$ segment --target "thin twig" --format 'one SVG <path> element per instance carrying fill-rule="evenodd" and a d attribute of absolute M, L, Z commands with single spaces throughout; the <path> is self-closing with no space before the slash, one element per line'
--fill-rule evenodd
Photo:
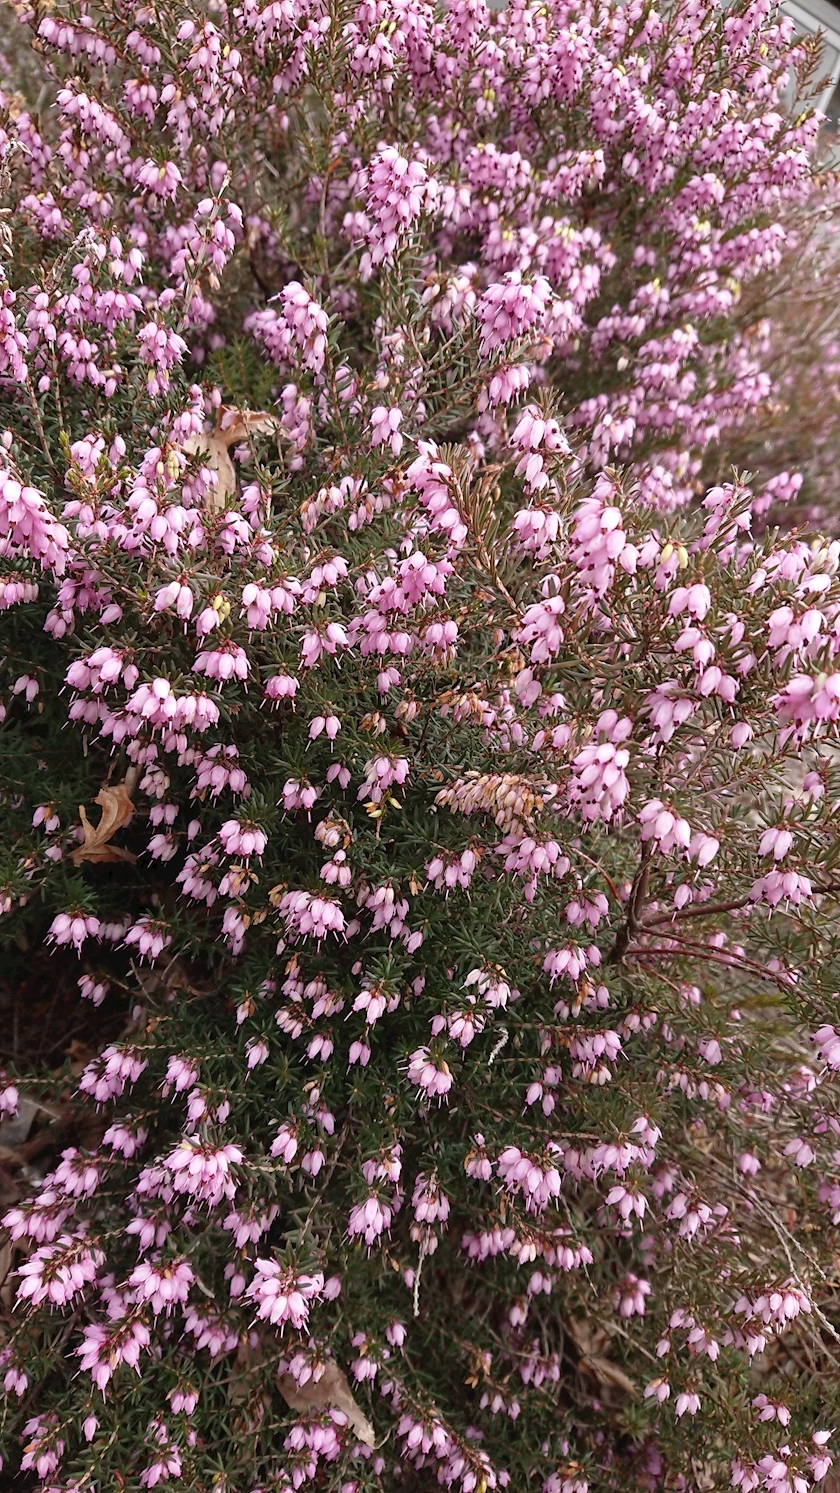
<path fill-rule="evenodd" d="M 420 1284 L 423 1266 L 427 1251 L 426 1240 L 424 1236 L 420 1242 L 418 1265 L 414 1276 L 413 1287 L 413 1317 L 418 1318 L 420 1311 Z"/>
<path fill-rule="evenodd" d="M 633 958 L 642 961 L 648 957 L 673 959 L 681 950 L 652 947 L 627 948 L 624 954 L 624 959 Z M 696 945 L 702 952 L 696 957 L 706 958 L 729 970 L 737 969 L 740 965 L 734 955 L 728 959 L 720 957 L 721 951 Z M 788 991 L 791 986 L 772 972 L 764 970 L 757 966 L 746 965 L 741 960 L 741 967 L 750 967 L 757 977 L 767 980 Z"/>
<path fill-rule="evenodd" d="M 739 910 L 749 904 L 752 897 L 748 894 L 739 899 L 715 904 L 690 905 L 680 909 L 672 909 L 665 912 L 653 915 L 643 920 L 639 926 L 643 928 L 649 928 L 682 919 L 716 915 Z"/>
<path fill-rule="evenodd" d="M 642 847 L 640 863 L 633 881 L 629 898 L 626 920 L 616 937 L 614 944 L 607 957 L 607 963 L 621 963 L 627 953 L 631 938 L 640 926 L 639 920 L 647 890 L 652 849 L 650 841 L 646 841 Z"/>

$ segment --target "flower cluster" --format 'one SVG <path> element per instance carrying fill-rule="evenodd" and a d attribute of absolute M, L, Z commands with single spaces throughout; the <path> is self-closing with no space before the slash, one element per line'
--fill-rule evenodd
<path fill-rule="evenodd" d="M 27 65 L 0 118 L 0 627 L 0 939 L 13 984 L 35 971 L 77 997 L 101 1039 L 59 1065 L 2 1074 L 0 1111 L 37 1117 L 4 1214 L 10 1319 L 1 1344 L 3 1457 L 42 1493 L 99 1488 L 421 1490 L 637 1493 L 725 1486 L 806 1493 L 832 1465 L 824 1408 L 837 1400 L 834 1230 L 840 1215 L 840 949 L 835 819 L 840 798 L 840 543 L 764 532 L 765 498 L 735 479 L 697 497 L 704 458 L 774 403 L 773 362 L 744 307 L 782 262 L 788 213 L 818 212 L 835 189 L 811 178 L 817 120 L 782 108 L 789 68 L 810 58 L 763 0 L 602 3 L 363 0 L 33 7 L 20 0 L 14 36 Z"/>

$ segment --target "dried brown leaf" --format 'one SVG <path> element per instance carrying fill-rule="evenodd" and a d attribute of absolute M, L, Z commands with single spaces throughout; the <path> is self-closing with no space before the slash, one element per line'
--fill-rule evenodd
<path fill-rule="evenodd" d="M 207 464 L 217 475 L 217 485 L 208 498 L 208 508 L 221 511 L 236 490 L 236 477 L 234 465 L 229 453 L 230 448 L 251 436 L 279 429 L 280 425 L 278 418 L 264 411 L 248 411 L 222 406 L 219 411 L 215 430 L 189 438 L 182 447 L 189 454 L 202 456 Z"/>
<path fill-rule="evenodd" d="M 22 1094 L 19 1099 L 17 1112 L 12 1116 L 6 1118 L 0 1125 L 0 1146 L 14 1149 L 27 1140 L 36 1116 L 43 1107 Z"/>
<path fill-rule="evenodd" d="M 102 810 L 99 822 L 96 826 L 91 825 L 84 806 L 80 806 L 79 811 L 84 834 L 84 843 L 71 852 L 69 859 L 77 866 L 86 861 L 97 862 L 120 861 L 134 862 L 137 858 L 130 852 L 110 844 L 112 836 L 129 821 L 135 809 L 124 782 L 102 788 L 94 801 Z"/>
<path fill-rule="evenodd" d="M 88 1064 L 99 1055 L 100 1049 L 74 1038 L 67 1047 L 65 1055 L 69 1060 L 70 1072 L 76 1077 L 80 1076 Z"/>
<path fill-rule="evenodd" d="M 334 1361 L 330 1361 L 317 1381 L 311 1380 L 300 1386 L 292 1375 L 282 1375 L 278 1381 L 281 1394 L 291 1409 L 304 1412 L 308 1410 L 332 1407 L 345 1414 L 351 1428 L 362 1443 L 373 1449 L 376 1439 L 374 1429 L 354 1399 L 346 1376 Z"/>
<path fill-rule="evenodd" d="M 254 1389 L 253 1369 L 262 1360 L 262 1349 L 259 1340 L 254 1343 L 246 1338 L 239 1343 L 235 1357 L 233 1369 L 228 1379 L 228 1395 L 233 1405 L 242 1406 L 252 1400 Z"/>
<path fill-rule="evenodd" d="M 593 1356 L 583 1355 L 579 1361 L 579 1365 L 582 1371 L 588 1374 L 603 1386 L 615 1387 L 634 1398 L 638 1395 L 636 1385 L 622 1369 L 610 1360 L 601 1356 Z"/>
<path fill-rule="evenodd" d="M 578 1365 L 581 1371 L 602 1385 L 617 1388 L 635 1398 L 638 1394 L 636 1386 L 626 1373 L 606 1356 L 604 1351 L 609 1342 L 608 1333 L 602 1328 L 584 1319 L 569 1318 L 564 1325 L 580 1354 Z"/>
<path fill-rule="evenodd" d="M 566 1330 L 581 1354 L 586 1355 L 598 1354 L 605 1348 L 608 1342 L 608 1338 L 604 1330 L 586 1319 L 568 1318 L 565 1323 Z"/>
<path fill-rule="evenodd" d="M 7 1309 L 11 1307 L 14 1297 L 14 1282 L 10 1277 L 14 1256 L 14 1245 L 9 1239 L 4 1245 L 0 1246 L 0 1304 Z"/>

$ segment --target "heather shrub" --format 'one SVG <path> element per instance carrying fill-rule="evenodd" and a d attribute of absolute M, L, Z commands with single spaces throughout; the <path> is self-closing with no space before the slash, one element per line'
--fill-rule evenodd
<path fill-rule="evenodd" d="M 834 306 L 837 279 L 836 176 L 822 172 L 807 199 L 785 214 L 786 242 L 776 265 L 746 286 L 733 321 L 733 343 L 746 343 L 768 377 L 769 396 L 751 411 L 748 418 L 731 424 L 705 451 L 699 479 L 707 487 L 728 479 L 734 469 L 752 474 L 761 522 L 774 522 L 836 532 L 837 429 L 840 406 L 840 370 Z"/>
<path fill-rule="evenodd" d="M 0 512 L 4 694 L 0 930 L 13 980 L 42 955 L 78 980 L 80 1008 L 121 1013 L 117 1035 L 82 1064 L 5 1074 L 3 1112 L 37 1099 L 54 1156 L 25 1170 L 6 1218 L 4 1449 L 11 1478 L 42 1489 L 339 1490 L 717 1488 L 803 1493 L 827 1474 L 837 1373 L 836 1224 L 840 1217 L 837 859 L 840 543 L 755 532 L 753 493 L 737 478 L 685 503 L 710 444 L 762 402 L 772 383 L 735 334 L 740 291 L 782 262 L 785 217 L 809 201 L 815 122 L 776 109 L 792 56 L 788 31 L 759 7 L 523 7 L 283 4 L 265 8 L 21 12 L 33 35 L 29 92 L 54 90 L 43 118 L 7 98 Z"/>

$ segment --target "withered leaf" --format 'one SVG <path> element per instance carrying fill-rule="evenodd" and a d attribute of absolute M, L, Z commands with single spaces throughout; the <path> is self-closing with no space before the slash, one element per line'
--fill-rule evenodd
<path fill-rule="evenodd" d="M 98 1057 L 100 1050 L 84 1042 L 74 1038 L 65 1050 L 65 1056 L 69 1060 L 70 1072 L 77 1077 L 81 1075 L 85 1068 L 94 1058 Z"/>
<path fill-rule="evenodd" d="M 0 1125 L 0 1146 L 14 1149 L 26 1141 L 39 1110 L 44 1108 L 25 1095 L 21 1095 L 18 1102 L 18 1108 L 16 1114 L 6 1117 Z"/>
<path fill-rule="evenodd" d="M 578 1319 L 569 1317 L 564 1324 L 566 1330 L 581 1353 L 585 1355 L 597 1353 L 605 1347 L 608 1341 L 607 1335 L 603 1330 L 586 1319 Z"/>
<path fill-rule="evenodd" d="M 10 1239 L 4 1245 L 0 1246 L 0 1304 L 8 1309 L 11 1307 L 15 1292 L 13 1279 L 10 1279 L 14 1256 L 14 1245 Z"/>
<path fill-rule="evenodd" d="M 228 1378 L 228 1394 L 233 1405 L 244 1406 L 253 1398 L 254 1386 L 253 1368 L 262 1360 L 262 1348 L 258 1339 L 253 1345 L 247 1337 L 238 1344 L 233 1370 Z M 265 1400 L 266 1408 L 269 1401 Z"/>
<path fill-rule="evenodd" d="M 317 1381 L 311 1380 L 300 1386 L 291 1374 L 278 1377 L 278 1384 L 284 1399 L 291 1409 L 301 1411 L 329 1407 L 337 1409 L 345 1414 L 351 1428 L 362 1443 L 373 1449 L 376 1439 L 374 1429 L 354 1399 L 346 1376 L 334 1361 L 330 1361 Z"/>
<path fill-rule="evenodd" d="M 584 1319 L 568 1318 L 564 1325 L 580 1354 L 578 1365 L 581 1371 L 597 1381 L 601 1385 L 614 1387 L 635 1398 L 638 1392 L 635 1384 L 621 1368 L 605 1356 L 604 1351 L 609 1342 L 608 1334 L 600 1327 Z"/>
<path fill-rule="evenodd" d="M 599 1384 L 620 1389 L 625 1393 L 635 1398 L 638 1392 L 635 1384 L 621 1368 L 610 1360 L 600 1356 L 593 1356 L 583 1355 L 579 1361 L 579 1365 L 582 1371 L 594 1378 Z"/>
<path fill-rule="evenodd" d="M 79 812 L 84 834 L 84 842 L 71 853 L 69 859 L 77 866 L 86 861 L 98 862 L 121 861 L 134 863 L 136 859 L 133 853 L 110 844 L 112 836 L 129 821 L 134 810 L 134 806 L 125 786 L 124 782 L 111 786 L 104 786 L 94 800 L 103 810 L 97 826 L 91 825 L 84 806 L 80 806 Z"/>
<path fill-rule="evenodd" d="M 189 454 L 203 456 L 205 464 L 217 473 L 217 486 L 208 496 L 208 507 L 212 510 L 221 510 L 236 490 L 236 478 L 234 465 L 229 450 L 251 435 L 270 432 L 280 428 L 280 419 L 264 411 L 247 411 L 223 406 L 219 410 L 215 430 L 189 438 L 183 445 L 183 450 Z"/>

